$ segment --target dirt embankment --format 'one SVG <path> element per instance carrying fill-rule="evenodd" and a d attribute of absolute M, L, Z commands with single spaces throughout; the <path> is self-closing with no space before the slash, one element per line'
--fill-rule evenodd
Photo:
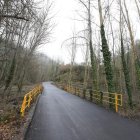
<path fill-rule="evenodd" d="M 24 86 L 21 93 L 19 94 L 17 94 L 17 89 L 16 87 L 12 87 L 9 97 L 6 99 L 2 100 L 2 89 L 0 92 L 0 140 L 22 140 L 23 138 L 23 134 L 24 128 L 28 120 L 28 117 L 21 118 L 20 113 L 20 109 L 23 99 L 24 95 L 32 89 L 33 89 L 34 85 L 30 85 L 28 86 Z M 28 114 L 27 112 L 26 115 Z"/>

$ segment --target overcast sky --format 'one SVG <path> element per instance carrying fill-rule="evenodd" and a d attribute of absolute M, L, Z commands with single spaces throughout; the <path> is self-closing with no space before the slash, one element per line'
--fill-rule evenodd
<path fill-rule="evenodd" d="M 70 58 L 68 53 L 65 48 L 61 48 L 61 45 L 64 40 L 72 36 L 72 32 L 75 26 L 76 31 L 81 31 L 79 30 L 83 29 L 83 24 L 77 21 L 72 20 L 78 16 L 76 12 L 79 6 L 77 2 L 77 0 L 54 0 L 54 2 L 53 13 L 57 13 L 55 17 L 54 16 L 54 20 L 56 24 L 56 26 L 53 32 L 53 35 L 52 42 L 48 44 L 43 46 L 39 51 L 40 51 L 46 54 L 50 57 L 54 59 L 58 59 L 57 58 L 65 62 L 65 63 L 69 63 L 70 62 Z M 133 24 L 136 23 L 134 27 L 133 25 L 133 29 L 136 31 L 135 34 L 136 38 L 139 38 L 140 33 L 139 30 L 140 30 L 139 26 L 140 22 L 137 21 L 139 20 L 136 14 L 135 5 L 134 1 L 132 0 L 126 0 L 127 4 L 129 8 L 129 11 L 131 11 L 131 19 L 134 21 Z M 76 62 L 83 62 L 83 58 L 81 54 L 80 53 L 77 55 Z M 98 16 L 98 11 L 96 15 Z"/>
<path fill-rule="evenodd" d="M 46 54 L 50 57 L 54 59 L 56 59 L 58 58 L 66 63 L 69 63 L 70 60 L 67 52 L 65 48 L 61 48 L 61 45 L 64 40 L 72 36 L 72 31 L 74 27 L 74 20 L 73 20 L 75 12 L 76 6 L 76 1 L 74 0 L 55 0 L 54 2 L 53 12 L 57 14 L 55 15 L 54 19 L 56 24 L 56 26 L 53 32 L 53 37 L 51 43 L 50 43 L 46 45 L 42 48 L 41 47 L 41 52 L 45 53 Z"/>

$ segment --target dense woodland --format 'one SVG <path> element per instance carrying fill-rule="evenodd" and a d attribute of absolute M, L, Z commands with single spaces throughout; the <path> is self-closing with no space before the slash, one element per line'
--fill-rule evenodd
<path fill-rule="evenodd" d="M 112 93 L 115 92 L 123 94 L 127 98 L 129 106 L 133 108 L 133 104 L 136 100 L 139 101 L 140 87 L 140 44 L 139 37 L 136 37 L 136 33 L 139 31 L 136 31 L 135 25 L 140 25 L 140 1 L 136 0 L 129 2 L 125 0 L 76 0 L 80 8 L 81 9 L 77 9 L 79 18 L 74 20 L 78 22 L 82 22 L 84 27 L 82 30 L 77 32 L 74 29 L 72 36 L 64 41 L 61 46 L 67 48 L 71 57 L 71 65 L 62 66 L 60 71 L 60 75 L 56 76 L 58 81 L 68 81 L 68 85 L 74 82 L 80 82 L 85 88 L 90 87 L 95 90 L 107 91 Z M 76 56 L 80 48 L 82 51 L 85 62 L 81 65 L 76 65 L 75 60 L 77 56 Z"/>
<path fill-rule="evenodd" d="M 52 60 L 43 54 L 37 52 L 37 49 L 43 45 L 49 43 L 50 41 L 52 30 L 54 26 L 53 20 L 53 15 L 51 12 L 53 4 L 50 0 L 46 1 L 46 4 L 43 4 L 44 7 L 40 7 L 41 2 L 32 0 L 22 0 L 18 1 L 12 0 L 1 0 L 0 3 L 0 86 L 3 90 L 3 97 L 9 95 L 11 87 L 15 84 L 18 88 L 18 92 L 20 92 L 24 84 L 37 83 L 43 81 L 52 80 L 62 82 L 67 82 L 68 84 L 75 83 L 82 84 L 84 88 L 90 87 L 95 90 L 99 90 L 111 92 L 116 92 L 124 94 L 128 96 L 128 102 L 131 107 L 133 106 L 133 97 L 139 97 L 140 81 L 140 45 L 139 38 L 135 36 L 135 23 L 140 24 L 140 1 L 136 0 L 128 4 L 126 0 L 76 0 L 79 7 L 77 14 L 79 18 L 74 20 L 82 23 L 84 28 L 77 32 L 74 30 L 71 37 L 67 39 L 62 43 L 62 47 L 68 49 L 71 59 L 71 63 L 63 66 L 60 61 L 56 61 Z M 85 61 L 81 64 L 76 64 L 75 60 L 78 50 L 82 53 Z M 134 19 L 130 9 L 131 5 L 135 10 L 136 21 L 132 20 Z"/>
<path fill-rule="evenodd" d="M 40 47 L 45 44 L 49 43 L 52 31 L 54 27 L 53 16 L 51 12 L 53 3 L 47 0 L 45 4 L 41 1 L 27 0 L 1 0 L 0 3 L 0 88 L 3 89 L 3 98 L 10 94 L 11 87 L 14 85 L 18 87 L 19 94 L 23 85 L 29 84 L 33 84 L 38 83 L 42 81 L 47 81 L 48 75 L 52 76 L 52 68 L 54 72 L 55 68 L 54 66 L 55 62 L 43 54 L 37 52 Z"/>
<path fill-rule="evenodd" d="M 71 36 L 63 41 L 60 47 L 68 52 L 70 60 L 69 64 L 64 64 L 65 60 L 53 60 L 43 53 L 38 51 L 41 47 L 48 47 L 48 45 L 53 39 L 53 32 L 56 25 L 55 20 L 55 16 L 60 13 L 53 11 L 55 0 L 0 0 L 0 139 L 12 139 L 20 133 L 17 139 L 21 139 L 21 133 L 20 126 L 25 127 L 24 122 L 25 120 L 20 117 L 21 104 L 26 105 L 27 101 L 23 101 L 26 93 L 29 93 L 34 86 L 47 81 L 54 81 L 54 83 L 81 86 L 84 94 L 86 94 L 86 88 L 88 92 L 93 90 L 100 95 L 102 102 L 103 92 L 106 92 L 109 101 L 112 94 L 109 93 L 118 93 L 123 95 L 123 106 L 119 113 L 124 116 L 140 119 L 140 40 L 140 0 L 74 0 L 77 4 L 75 14 L 73 19 L 76 24 L 73 28 Z M 28 100 L 33 103 L 36 99 L 32 99 L 29 94 Z M 77 59 L 81 59 L 80 55 L 83 57 L 81 63 L 76 62 Z M 77 28 L 77 24 L 81 29 Z M 112 101 L 108 104 L 111 105 Z M 66 31 L 68 29 L 64 27 Z"/>

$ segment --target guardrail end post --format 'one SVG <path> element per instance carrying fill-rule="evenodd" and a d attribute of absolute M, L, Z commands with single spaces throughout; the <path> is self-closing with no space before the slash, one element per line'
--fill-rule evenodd
<path fill-rule="evenodd" d="M 119 95 L 115 94 L 115 111 L 118 112 L 118 96 Z"/>

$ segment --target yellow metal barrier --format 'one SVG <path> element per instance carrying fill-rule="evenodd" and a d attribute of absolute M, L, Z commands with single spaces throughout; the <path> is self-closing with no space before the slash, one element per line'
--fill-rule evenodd
<path fill-rule="evenodd" d="M 85 97 L 87 97 L 87 98 L 92 100 L 92 101 L 94 100 L 99 101 L 103 103 L 107 103 L 115 106 L 115 111 L 118 112 L 118 107 L 120 106 L 121 108 L 122 104 L 122 94 L 115 93 L 103 92 L 93 90 L 92 89 L 91 94 L 88 92 Z M 76 87 L 77 88 L 74 88 L 76 86 L 69 85 L 65 85 L 65 89 L 69 92 L 72 92 L 73 94 L 80 95 L 81 93 L 80 93 L 83 89 L 84 91 L 84 89 Z M 76 93 L 73 93 L 74 91 L 73 89 L 75 89 L 75 92 Z M 83 92 L 82 95 L 83 94 L 84 94 Z"/>
<path fill-rule="evenodd" d="M 108 103 L 114 105 L 115 105 L 115 111 L 118 112 L 118 107 L 120 106 L 121 108 L 122 104 L 122 94 L 115 93 L 103 92 L 102 102 Z M 102 99 L 101 98 L 101 93 L 100 95 L 99 91 L 92 91 L 97 93 L 93 93 L 93 99 L 98 100 Z"/>
<path fill-rule="evenodd" d="M 34 89 L 25 95 L 23 100 L 20 112 L 21 112 L 21 116 L 24 117 L 25 112 L 26 108 L 29 108 L 31 104 L 31 101 L 37 97 L 43 90 L 43 86 L 41 85 L 37 85 Z"/>

